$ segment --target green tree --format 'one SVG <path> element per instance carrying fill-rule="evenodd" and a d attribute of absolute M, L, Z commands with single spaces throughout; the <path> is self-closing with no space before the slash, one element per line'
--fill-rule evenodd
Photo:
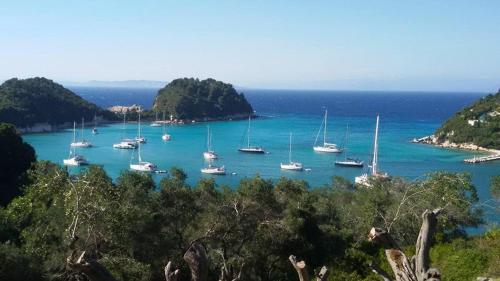
<path fill-rule="evenodd" d="M 14 126 L 6 123 L 0 123 L 0 155 L 3 155 L 0 159 L 0 167 L 1 171 L 0 176 L 0 206 L 4 206 L 21 193 L 21 187 L 25 180 L 26 172 L 31 165 L 36 160 L 34 149 L 28 144 L 24 142 L 22 138 L 17 132 Z"/>

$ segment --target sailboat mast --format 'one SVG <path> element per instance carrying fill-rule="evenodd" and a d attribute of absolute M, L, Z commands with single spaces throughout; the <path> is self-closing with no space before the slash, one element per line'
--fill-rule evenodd
<path fill-rule="evenodd" d="M 141 110 L 139 106 L 138 113 L 138 137 L 141 137 Z"/>
<path fill-rule="evenodd" d="M 211 141 L 210 132 L 210 128 L 207 124 L 207 150 L 210 151 L 211 147 Z"/>
<path fill-rule="evenodd" d="M 349 124 L 347 124 L 346 127 L 346 134 L 345 138 L 344 151 L 345 160 L 347 160 L 347 149 L 349 138 Z"/>
<path fill-rule="evenodd" d="M 250 124 L 251 116 L 249 116 L 249 119 L 247 133 L 247 146 L 249 149 L 250 145 Z"/>
<path fill-rule="evenodd" d="M 84 138 L 84 136 L 83 138 L 84 124 L 84 118 L 82 118 L 82 122 L 81 133 L 82 142 Z"/>
<path fill-rule="evenodd" d="M 291 152 L 292 154 L 292 134 L 290 131 L 289 142 L 289 163 L 293 162 L 292 161 Z"/>
<path fill-rule="evenodd" d="M 372 175 L 376 175 L 377 173 L 378 152 L 378 139 L 379 121 L 379 115 L 377 115 L 375 132 L 374 145 L 374 150 L 372 166 Z"/>
<path fill-rule="evenodd" d="M 166 124 L 165 115 L 165 111 L 163 111 L 163 132 L 164 136 L 166 132 Z"/>
<path fill-rule="evenodd" d="M 324 119 L 325 117 L 324 121 L 325 119 L 324 124 L 325 122 L 324 131 L 324 145 L 326 145 L 326 141 L 327 125 L 327 110 L 325 110 L 325 115 Z"/>

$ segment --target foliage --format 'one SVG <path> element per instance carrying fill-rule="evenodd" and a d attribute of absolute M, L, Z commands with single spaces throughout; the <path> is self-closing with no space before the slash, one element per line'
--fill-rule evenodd
<path fill-rule="evenodd" d="M 68 122 L 79 121 L 83 118 L 88 121 L 93 119 L 95 115 L 102 117 L 108 120 L 115 120 L 117 117 L 111 112 L 104 110 L 93 104 L 86 101 L 61 85 L 56 83 L 49 79 L 36 77 L 38 78 L 21 79 L 13 78 L 4 82 L 0 87 L 0 121 L 11 123 L 19 127 L 25 127 L 30 126 L 36 123 L 42 123 L 46 122 L 52 125 L 59 125 Z"/>
<path fill-rule="evenodd" d="M 441 269 L 443 281 L 451 280 L 456 281 L 465 281 L 474 280 L 479 276 L 500 276 L 499 264 L 500 262 L 500 229 L 497 228 L 490 231 L 481 236 L 470 239 L 459 238 L 449 242 L 436 245 L 432 248 L 430 254 L 433 265 Z"/>
<path fill-rule="evenodd" d="M 249 115 L 253 113 L 253 109 L 247 101 L 242 93 L 239 95 L 232 85 L 211 79 L 202 80 L 190 78 L 175 79 L 159 91 L 155 100 L 154 106 L 154 110 L 160 112 L 165 112 L 167 117 L 171 115 L 175 118 L 180 119 L 192 119 L 221 118 L 230 117 L 236 115 Z"/>
<path fill-rule="evenodd" d="M 444 123 L 435 133 L 435 134 L 441 142 L 448 140 L 455 143 L 473 143 L 479 146 L 487 148 L 493 148 L 500 149 L 500 91 L 495 94 L 492 94 L 482 98 L 472 105 L 462 109 Z M 472 127 L 467 120 L 479 120 Z"/>
<path fill-rule="evenodd" d="M 210 259 L 210 280 L 216 280 L 223 264 L 242 271 L 242 280 L 294 280 L 298 277 L 288 260 L 288 255 L 293 254 L 306 261 L 311 270 L 327 264 L 332 272 L 330 280 L 377 280 L 367 267 L 367 262 L 373 260 L 384 267 L 383 254 L 375 245 L 367 242 L 365 235 L 371 226 L 387 228 L 404 245 L 413 244 L 420 224 L 420 210 L 442 206 L 448 214 L 439 221 L 439 233 L 446 243 L 451 243 L 448 234 L 479 222 L 480 214 L 475 212 L 473 205 L 476 200 L 474 187 L 470 183 L 470 177 L 462 174 L 437 173 L 417 182 L 394 181 L 378 183 L 371 189 L 342 188 L 329 186 L 311 189 L 305 181 L 282 178 L 275 182 L 258 176 L 244 179 L 233 189 L 226 186 L 217 186 L 213 179 L 202 179 L 194 187 L 186 184 L 187 174 L 175 167 L 157 186 L 149 175 L 133 172 L 123 172 L 114 183 L 100 167 L 93 166 L 73 177 L 57 166 L 47 162 L 39 162 L 29 174 L 29 181 L 23 196 L 17 198 L 5 209 L 0 211 L 0 242 L 14 244 L 15 256 L 42 272 L 45 280 L 74 280 L 79 277 L 65 267 L 65 260 L 71 251 L 84 251 L 107 267 L 118 280 L 164 280 L 162 269 L 169 260 L 181 268 L 181 280 L 189 279 L 189 272 L 181 257 L 194 240 L 204 244 Z M 345 180 L 336 178 L 335 183 L 345 184 Z M 440 257 L 440 261 L 446 262 L 447 256 Z M 498 234 L 492 240 L 498 244 Z M 490 270 L 483 266 L 481 273 Z M 492 262 L 489 256 L 485 263 Z M 38 261 L 39 266 L 30 263 Z"/>
<path fill-rule="evenodd" d="M 500 175 L 498 175 L 491 178 L 491 180 L 490 189 L 492 197 L 497 198 L 495 199 L 500 200 Z"/>
<path fill-rule="evenodd" d="M 21 194 L 20 186 L 22 185 L 25 178 L 25 174 L 28 169 L 35 160 L 35 151 L 29 144 L 25 143 L 17 132 L 14 126 L 9 124 L 0 123 L 0 187 L 0 206 L 5 205 L 13 199 L 17 195 Z"/>

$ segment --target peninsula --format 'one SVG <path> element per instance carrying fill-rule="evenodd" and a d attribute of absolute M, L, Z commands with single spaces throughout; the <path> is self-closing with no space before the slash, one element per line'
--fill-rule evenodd
<path fill-rule="evenodd" d="M 73 121 L 79 121 L 83 118 L 89 122 L 95 119 L 100 122 L 116 120 L 118 117 L 113 113 L 103 109 L 94 104 L 87 101 L 61 85 L 45 78 L 37 77 L 36 78 L 22 79 L 13 78 L 6 81 L 0 86 L 0 121 L 14 124 L 20 132 L 24 133 L 29 132 L 37 132 L 57 130 L 71 125 Z"/>

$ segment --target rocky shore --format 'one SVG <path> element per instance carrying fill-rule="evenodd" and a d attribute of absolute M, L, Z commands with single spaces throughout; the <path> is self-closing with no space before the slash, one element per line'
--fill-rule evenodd
<path fill-rule="evenodd" d="M 499 156 L 500 150 L 490 149 L 479 146 L 472 143 L 458 143 L 450 142 L 449 140 L 441 141 L 434 135 L 430 135 L 419 138 L 415 138 L 411 141 L 412 143 L 427 144 L 450 149 L 458 149 L 472 151 L 476 151 L 494 154 Z"/>

